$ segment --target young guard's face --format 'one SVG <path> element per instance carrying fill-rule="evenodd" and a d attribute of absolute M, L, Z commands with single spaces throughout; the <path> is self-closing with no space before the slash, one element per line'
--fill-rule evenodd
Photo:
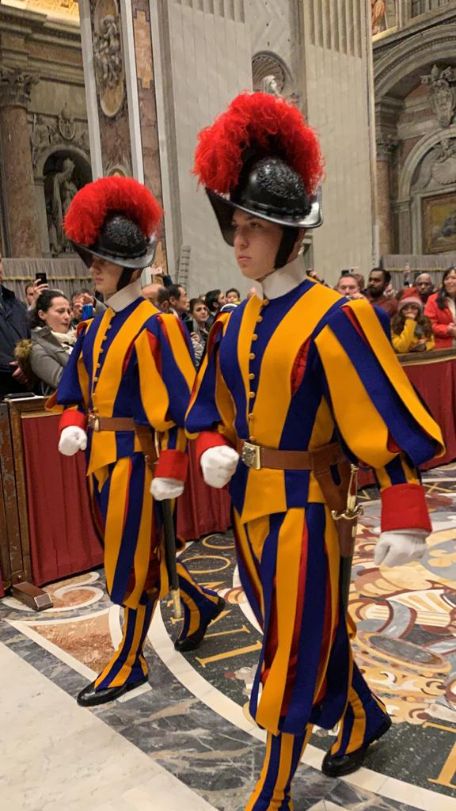
<path fill-rule="evenodd" d="M 106 298 L 114 294 L 117 290 L 117 284 L 123 272 L 123 268 L 115 264 L 102 259 L 98 257 L 94 257 L 92 264 L 90 269 L 92 273 L 94 285 L 97 291 L 101 293 Z"/>
<path fill-rule="evenodd" d="M 234 210 L 232 223 L 234 230 L 234 247 L 235 257 L 242 274 L 246 277 L 251 279 L 260 280 L 271 273 L 274 269 L 275 261 L 283 233 L 282 227 L 276 223 L 272 223 L 239 210 Z"/>

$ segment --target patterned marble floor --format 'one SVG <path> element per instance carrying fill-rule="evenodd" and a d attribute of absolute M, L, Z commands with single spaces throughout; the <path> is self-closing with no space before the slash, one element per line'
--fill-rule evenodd
<path fill-rule="evenodd" d="M 36 615 L 10 597 L 0 603 L 0 686 L 2 698 L 2 726 L 0 730 L 0 807 L 13 811 L 78 811 L 195 810 L 242 811 L 262 759 L 263 738 L 245 708 L 261 637 L 246 602 L 235 569 L 232 537 L 211 536 L 185 550 L 185 560 L 201 581 L 221 592 L 228 606 L 211 627 L 201 648 L 185 657 L 174 651 L 172 641 L 179 633 L 169 605 L 162 604 L 150 630 L 147 657 L 150 664 L 150 683 L 112 704 L 89 711 L 78 708 L 73 697 L 84 684 L 96 674 L 120 638 L 120 614 L 105 596 L 102 572 L 91 572 L 47 587 L 53 598 L 54 608 Z M 386 702 L 394 722 L 391 732 L 370 751 L 364 768 L 344 780 L 329 780 L 320 773 L 321 756 L 332 738 L 318 729 L 305 753 L 295 781 L 295 811 L 371 810 L 376 811 L 456 811 L 456 635 L 456 577 L 456 467 L 433 471 L 426 478 L 434 529 L 425 560 L 396 570 L 378 568 L 372 563 L 372 548 L 378 529 L 379 504 L 374 494 L 365 492 L 365 511 L 360 528 L 353 571 L 350 610 L 357 623 L 356 657 L 372 686 Z"/>

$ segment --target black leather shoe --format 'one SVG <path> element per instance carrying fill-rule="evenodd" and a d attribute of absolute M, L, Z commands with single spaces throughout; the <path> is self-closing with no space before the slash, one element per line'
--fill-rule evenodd
<path fill-rule="evenodd" d="M 388 731 L 392 724 L 391 719 L 387 717 L 373 738 L 363 746 L 351 753 L 340 756 L 334 756 L 327 752 L 323 760 L 321 770 L 326 776 L 335 778 L 347 775 L 357 770 L 362 766 L 369 746 L 381 737 Z"/>
<path fill-rule="evenodd" d="M 115 687 L 110 687 L 99 690 L 94 690 L 95 681 L 88 685 L 77 695 L 77 704 L 84 707 L 89 707 L 103 704 L 115 700 L 130 691 L 140 686 L 148 681 L 148 677 L 146 675 L 143 679 L 134 683 L 127 683 L 121 686 Z"/>
<path fill-rule="evenodd" d="M 182 652 L 190 651 L 198 648 L 203 639 L 208 626 L 223 610 L 225 607 L 225 600 L 219 596 L 217 603 L 214 606 L 214 612 L 202 622 L 197 631 L 192 634 L 187 636 L 183 639 L 179 638 L 175 641 L 174 646 L 177 651 Z"/>

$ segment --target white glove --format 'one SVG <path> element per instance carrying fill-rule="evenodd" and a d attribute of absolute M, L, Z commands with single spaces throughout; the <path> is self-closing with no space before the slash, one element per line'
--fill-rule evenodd
<path fill-rule="evenodd" d="M 61 432 L 58 447 L 59 452 L 66 456 L 72 456 L 80 450 L 83 451 L 87 448 L 87 434 L 83 429 L 77 426 L 66 426 Z"/>
<path fill-rule="evenodd" d="M 229 482 L 235 471 L 239 460 L 239 455 L 233 448 L 224 445 L 211 448 L 205 451 L 201 456 L 200 462 L 205 483 L 214 488 L 221 489 Z"/>
<path fill-rule="evenodd" d="M 181 496 L 184 490 L 184 483 L 181 481 L 173 478 L 157 477 L 152 480 L 150 488 L 150 492 L 155 500 L 160 501 L 168 499 L 173 499 Z"/>
<path fill-rule="evenodd" d="M 378 541 L 375 546 L 374 559 L 376 565 L 391 566 L 402 565 L 415 560 L 419 560 L 424 556 L 427 547 L 425 539 L 428 533 L 423 530 L 402 530 L 382 532 Z"/>

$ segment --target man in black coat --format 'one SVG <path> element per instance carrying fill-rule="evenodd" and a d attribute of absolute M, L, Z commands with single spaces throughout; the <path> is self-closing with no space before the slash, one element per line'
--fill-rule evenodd
<path fill-rule="evenodd" d="M 14 349 L 19 340 L 30 336 L 30 332 L 26 308 L 24 304 L 18 300 L 13 292 L 4 287 L 3 282 L 4 268 L 0 254 L 0 401 L 9 393 L 25 391 L 27 383 L 26 379 L 14 358 Z"/>

